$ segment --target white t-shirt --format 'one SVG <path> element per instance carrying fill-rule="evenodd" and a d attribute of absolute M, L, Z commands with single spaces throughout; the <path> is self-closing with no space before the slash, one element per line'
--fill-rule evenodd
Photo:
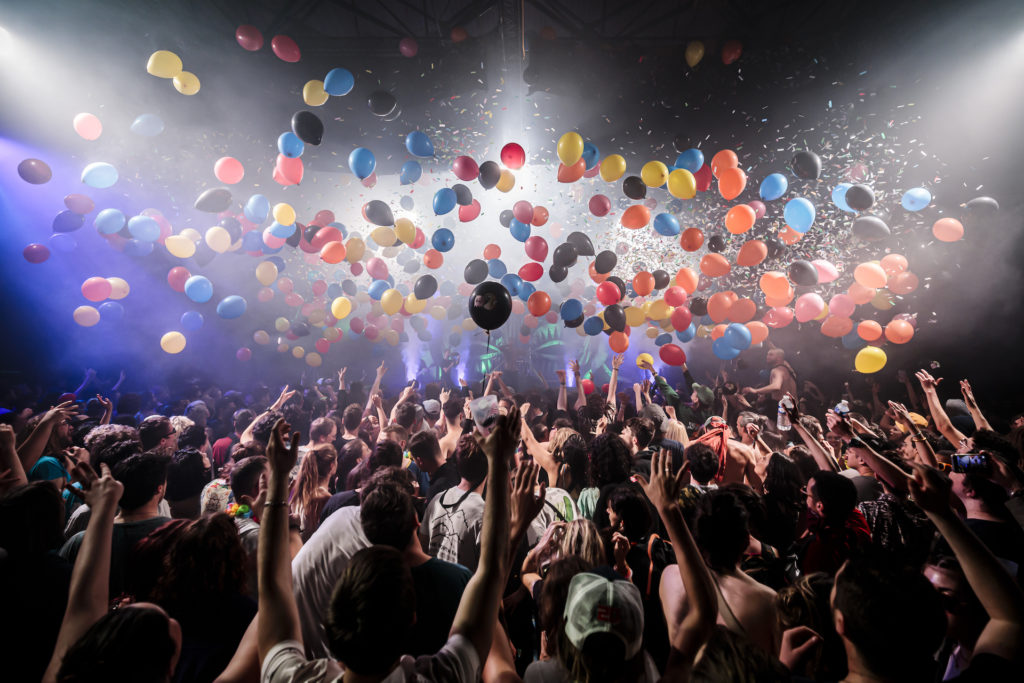
<path fill-rule="evenodd" d="M 531 523 L 527 531 L 527 544 L 532 547 L 537 544 L 550 524 L 554 522 L 569 522 L 581 517 L 579 509 L 567 491 L 556 487 L 546 489 L 545 503 L 537 516 Z"/>
<path fill-rule="evenodd" d="M 474 573 L 479 563 L 480 545 L 484 508 L 484 500 L 481 495 L 454 487 L 436 495 L 427 505 L 419 535 L 425 539 L 427 552 L 432 556 L 444 561 L 461 564 Z"/>
<path fill-rule="evenodd" d="M 352 556 L 360 550 L 371 545 L 362 529 L 359 507 L 345 507 L 330 515 L 303 546 L 292 562 L 292 585 L 298 608 L 303 641 L 307 656 L 311 659 L 330 657 L 323 621 L 327 613 L 333 591 L 338 580 L 347 567 Z"/>
<path fill-rule="evenodd" d="M 452 636 L 438 653 L 413 659 L 409 654 L 402 656 L 397 666 L 381 683 L 475 683 L 481 675 L 479 657 L 471 642 L 464 636 L 457 634 Z M 341 683 L 344 672 L 342 666 L 333 660 L 324 658 L 310 660 L 303 656 L 301 645 L 295 641 L 284 641 L 272 647 L 264 661 L 261 673 L 261 683 L 305 683 L 320 682 Z"/>

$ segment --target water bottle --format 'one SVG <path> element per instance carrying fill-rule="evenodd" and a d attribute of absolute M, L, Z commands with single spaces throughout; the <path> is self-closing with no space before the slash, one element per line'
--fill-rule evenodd
<path fill-rule="evenodd" d="M 779 431 L 789 431 L 791 428 L 791 423 L 788 414 L 787 409 L 792 407 L 791 403 L 785 397 L 779 401 L 777 417 L 777 427 Z"/>

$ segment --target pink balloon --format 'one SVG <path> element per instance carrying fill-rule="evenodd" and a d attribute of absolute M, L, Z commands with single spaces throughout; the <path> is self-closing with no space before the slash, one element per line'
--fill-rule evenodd
<path fill-rule="evenodd" d="M 821 259 L 813 260 L 812 262 L 818 273 L 819 283 L 827 283 L 835 281 L 840 276 L 835 266 L 831 263 Z"/>
<path fill-rule="evenodd" d="M 476 162 L 471 158 L 467 156 L 459 156 L 453 161 L 452 168 L 453 172 L 460 180 L 467 181 L 471 181 L 477 178 L 479 174 L 479 168 Z"/>
<path fill-rule="evenodd" d="M 426 241 L 426 237 L 424 232 L 418 226 L 416 229 L 416 234 L 412 246 L 414 249 L 418 249 L 424 245 Z"/>
<path fill-rule="evenodd" d="M 403 57 L 415 57 L 418 52 L 418 44 L 416 40 L 410 37 L 404 37 L 399 42 L 399 50 Z"/>
<path fill-rule="evenodd" d="M 361 275 L 364 271 L 364 267 L 362 263 L 356 263 L 351 264 L 350 271 L 353 276 L 357 276 Z"/>
<path fill-rule="evenodd" d="M 82 215 L 90 213 L 95 207 L 93 200 L 88 196 L 81 194 L 69 194 L 64 197 L 64 203 L 67 208 L 74 213 Z"/>
<path fill-rule="evenodd" d="M 665 292 L 664 296 L 665 302 L 674 307 L 682 306 L 686 303 L 687 297 L 686 290 L 680 286 L 670 286 Z"/>
<path fill-rule="evenodd" d="M 781 328 L 790 324 L 794 317 L 794 313 L 792 309 L 788 307 L 775 307 L 768 310 L 762 320 L 768 327 L 775 328 Z"/>
<path fill-rule="evenodd" d="M 236 184 L 241 181 L 244 175 L 244 168 L 241 162 L 235 158 L 231 157 L 222 157 L 215 162 L 214 172 L 218 180 L 226 184 Z"/>
<path fill-rule="evenodd" d="M 294 282 L 288 277 L 280 277 L 276 282 L 278 290 L 285 294 L 290 293 L 294 291 Z"/>
<path fill-rule="evenodd" d="M 183 292 L 184 290 L 185 283 L 191 275 L 187 269 L 181 266 L 177 266 L 168 270 L 167 279 L 168 283 L 174 291 Z"/>
<path fill-rule="evenodd" d="M 313 282 L 312 291 L 315 296 L 321 296 L 326 293 L 327 287 L 327 283 L 323 280 L 317 280 Z"/>
<path fill-rule="evenodd" d="M 305 302 L 302 296 L 294 292 L 288 294 L 285 298 L 285 302 L 288 306 L 293 307 L 297 307 L 301 306 Z"/>
<path fill-rule="evenodd" d="M 545 260 L 548 254 L 548 245 L 545 239 L 535 235 L 528 238 L 525 243 L 525 251 L 528 257 L 535 261 L 542 262 Z"/>
<path fill-rule="evenodd" d="M 304 166 L 301 158 L 289 158 L 279 153 L 276 162 L 273 179 L 281 185 L 289 185 L 301 183 L 304 173 Z"/>
<path fill-rule="evenodd" d="M 364 321 L 360 318 L 356 317 L 351 319 L 350 324 L 350 328 L 353 333 L 358 334 L 362 333 L 364 329 Z"/>
<path fill-rule="evenodd" d="M 257 51 L 262 48 L 264 41 L 263 37 L 258 28 L 252 25 L 240 25 L 236 30 L 235 38 L 238 43 L 242 48 L 248 51 Z"/>
<path fill-rule="evenodd" d="M 91 277 L 84 281 L 81 287 L 81 291 L 84 297 L 89 300 L 94 302 L 98 302 L 108 298 L 112 292 L 112 285 L 106 278 L 100 277 Z"/>
<path fill-rule="evenodd" d="M 766 211 L 766 205 L 762 201 L 758 200 L 755 200 L 748 202 L 748 206 L 750 206 L 755 212 L 756 219 L 760 219 L 765 215 Z"/>
<path fill-rule="evenodd" d="M 546 321 L 553 324 L 559 320 L 559 314 L 555 311 L 549 311 L 545 316 Z"/>
<path fill-rule="evenodd" d="M 518 315 L 522 315 L 525 311 L 525 307 L 523 302 L 519 299 L 514 299 L 512 306 L 512 313 Z"/>
<path fill-rule="evenodd" d="M 266 246 L 272 249 L 283 247 L 286 242 L 286 238 L 281 238 L 272 234 L 270 227 L 263 230 L 263 241 Z"/>
<path fill-rule="evenodd" d="M 302 305 L 300 312 L 303 316 L 308 317 L 317 307 L 313 302 L 307 302 Z"/>
<path fill-rule="evenodd" d="M 515 218 L 523 223 L 528 224 L 532 221 L 534 210 L 532 205 L 529 201 L 521 200 L 515 203 L 512 210 Z"/>
<path fill-rule="evenodd" d="M 300 49 L 294 40 L 288 36 L 282 35 L 277 35 L 272 38 L 271 45 L 271 49 L 277 57 L 286 62 L 293 63 L 298 62 L 301 57 Z"/>
<path fill-rule="evenodd" d="M 314 219 L 311 223 L 319 226 L 324 227 L 335 221 L 335 215 L 333 211 L 324 209 L 317 212 Z"/>
<path fill-rule="evenodd" d="M 365 327 L 363 333 L 366 339 L 373 341 L 379 337 L 379 330 L 376 326 L 371 324 Z"/>
<path fill-rule="evenodd" d="M 462 296 L 469 296 L 472 292 L 474 288 L 473 285 L 463 282 L 458 285 L 457 292 Z"/>
<path fill-rule="evenodd" d="M 481 209 L 479 201 L 475 199 L 473 199 L 471 204 L 467 206 L 459 206 L 458 212 L 460 221 L 463 222 L 469 222 L 476 219 L 480 215 Z"/>
<path fill-rule="evenodd" d="M 322 354 L 325 354 L 329 351 L 331 343 L 325 338 L 317 339 L 314 345 L 317 351 Z"/>
<path fill-rule="evenodd" d="M 252 356 L 252 351 L 247 347 L 241 347 L 236 352 L 236 358 L 240 361 L 245 362 L 250 360 Z"/>
<path fill-rule="evenodd" d="M 73 126 L 76 133 L 84 139 L 89 141 L 96 140 L 102 134 L 102 124 L 98 117 L 90 113 L 78 113 L 73 120 Z"/>
<path fill-rule="evenodd" d="M 37 264 L 45 262 L 50 256 L 50 251 L 45 245 L 37 243 L 33 243 L 26 246 L 23 251 L 24 258 L 30 263 Z"/>
<path fill-rule="evenodd" d="M 602 217 L 608 214 L 611 209 L 611 201 L 607 196 L 599 194 L 593 196 L 589 201 L 589 209 L 592 214 L 599 217 Z"/>
<path fill-rule="evenodd" d="M 362 185 L 368 188 L 373 188 L 377 184 L 378 178 L 375 170 L 371 175 L 361 181 Z"/>
<path fill-rule="evenodd" d="M 803 323 L 812 320 L 822 313 L 825 307 L 825 303 L 821 296 L 815 293 L 807 293 L 802 295 L 796 300 L 795 307 L 795 314 L 798 322 Z"/>
<path fill-rule="evenodd" d="M 368 274 L 375 279 L 379 280 L 383 280 L 387 279 L 389 272 L 387 265 L 384 260 L 378 257 L 372 257 L 366 264 L 366 269 Z"/>
<path fill-rule="evenodd" d="M 601 162 L 598 162 L 594 167 L 585 171 L 583 175 L 584 178 L 592 178 L 597 176 L 600 172 Z"/>
<path fill-rule="evenodd" d="M 394 331 L 400 333 L 404 331 L 405 323 L 402 318 L 394 318 L 390 324 L 390 328 Z"/>
<path fill-rule="evenodd" d="M 271 301 L 274 297 L 274 291 L 268 287 L 264 287 L 259 290 L 257 297 L 258 301 L 265 303 Z"/>
<path fill-rule="evenodd" d="M 833 296 L 829 302 L 829 309 L 830 315 L 841 317 L 850 317 L 856 311 L 856 304 L 852 298 L 848 294 L 840 293 Z"/>

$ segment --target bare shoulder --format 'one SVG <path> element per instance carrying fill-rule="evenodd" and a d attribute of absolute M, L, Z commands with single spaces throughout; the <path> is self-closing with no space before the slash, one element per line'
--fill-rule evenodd
<path fill-rule="evenodd" d="M 753 449 L 739 441 L 730 439 L 728 442 L 728 451 L 731 456 L 739 460 L 751 463 L 756 462 L 755 454 Z"/>

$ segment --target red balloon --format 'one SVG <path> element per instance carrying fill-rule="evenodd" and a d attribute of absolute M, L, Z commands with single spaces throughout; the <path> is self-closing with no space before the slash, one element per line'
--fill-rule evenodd
<path fill-rule="evenodd" d="M 571 166 L 566 166 L 563 164 L 559 164 L 557 175 L 558 182 L 565 183 L 572 183 L 578 181 L 583 175 L 586 170 L 585 161 L 581 156 L 581 159 Z"/>
<path fill-rule="evenodd" d="M 536 291 L 528 297 L 527 307 L 531 314 L 537 317 L 543 316 L 550 311 L 551 303 L 550 297 L 546 292 L 540 291 Z"/>
<path fill-rule="evenodd" d="M 709 191 L 713 177 L 711 169 L 707 164 L 704 164 L 694 175 L 697 190 L 702 192 Z"/>
<path fill-rule="evenodd" d="M 539 262 L 543 262 L 546 258 L 548 254 L 548 244 L 544 238 L 536 235 L 528 238 L 525 243 L 525 251 L 528 257 Z"/>
<path fill-rule="evenodd" d="M 495 244 L 488 244 L 484 249 L 483 254 L 484 258 L 488 260 L 500 258 L 501 254 L 501 250 L 499 246 Z"/>
<path fill-rule="evenodd" d="M 477 178 L 479 174 L 479 168 L 476 162 L 471 158 L 467 156 L 458 156 L 454 161 L 452 167 L 453 172 L 460 180 L 467 181 L 471 181 Z"/>
<path fill-rule="evenodd" d="M 421 228 L 417 227 L 416 230 L 416 235 L 413 242 L 412 246 L 414 249 L 418 249 L 424 245 L 426 241 L 426 237 L 424 233 Z"/>
<path fill-rule="evenodd" d="M 593 196 L 589 201 L 589 209 L 592 214 L 599 217 L 607 215 L 611 209 L 611 201 L 607 196 L 599 194 Z"/>
<path fill-rule="evenodd" d="M 481 209 L 479 201 L 475 199 L 473 199 L 471 204 L 467 206 L 459 206 L 458 212 L 460 221 L 463 222 L 469 222 L 476 219 L 480 215 Z"/>
<path fill-rule="evenodd" d="M 684 306 L 679 306 L 673 310 L 670 319 L 673 328 L 678 331 L 683 331 L 688 328 L 692 321 L 692 314 L 690 310 Z"/>
<path fill-rule="evenodd" d="M 262 48 L 264 41 L 262 34 L 256 26 L 247 25 L 240 25 L 236 30 L 236 40 L 243 49 L 250 51 L 257 51 Z"/>
<path fill-rule="evenodd" d="M 341 242 L 343 238 L 341 231 L 337 228 L 332 226 L 329 226 L 318 229 L 310 243 L 312 248 L 318 251 L 326 244 L 332 242 Z"/>
<path fill-rule="evenodd" d="M 738 60 L 742 53 L 742 43 L 737 40 L 728 40 L 723 44 L 721 56 L 723 63 L 727 65 L 731 64 Z"/>
<path fill-rule="evenodd" d="M 252 351 L 247 347 L 241 347 L 236 352 L 236 358 L 240 361 L 246 362 L 250 360 L 252 356 Z"/>
<path fill-rule="evenodd" d="M 167 275 L 167 280 L 172 289 L 178 292 L 184 292 L 185 282 L 191 277 L 191 273 L 185 268 L 181 266 L 177 266 L 171 269 L 170 269 Z"/>
<path fill-rule="evenodd" d="M 619 302 L 621 298 L 621 292 L 616 284 L 612 282 L 606 281 L 597 286 L 596 292 L 597 297 L 600 302 L 606 306 L 610 306 Z"/>
<path fill-rule="evenodd" d="M 584 379 L 580 382 L 586 396 L 594 392 L 596 387 L 593 381 L 589 379 Z"/>
<path fill-rule="evenodd" d="M 523 147 L 518 144 L 513 142 L 505 145 L 500 152 L 500 157 L 503 164 L 510 169 L 517 170 L 523 167 L 526 160 L 526 156 Z"/>
<path fill-rule="evenodd" d="M 671 306 L 676 307 L 684 305 L 687 298 L 687 293 L 681 286 L 675 285 L 668 288 L 665 292 L 664 296 L 665 302 Z"/>
<path fill-rule="evenodd" d="M 317 212 L 314 219 L 311 223 L 319 226 L 324 227 L 336 220 L 333 211 L 324 209 Z"/>
<path fill-rule="evenodd" d="M 675 344 L 670 343 L 660 347 L 659 352 L 659 356 L 663 362 L 669 365 L 676 366 L 682 366 L 686 361 L 686 355 L 682 348 Z"/>
<path fill-rule="evenodd" d="M 277 57 L 284 61 L 292 63 L 298 62 L 301 58 L 301 54 L 298 46 L 294 40 L 288 36 L 282 35 L 277 35 L 272 38 L 271 45 L 271 49 Z"/>
<path fill-rule="evenodd" d="M 322 338 L 315 341 L 315 347 L 318 353 L 325 354 L 329 351 L 331 343 L 325 338 Z"/>
<path fill-rule="evenodd" d="M 50 256 L 50 251 L 45 245 L 37 243 L 33 243 L 26 246 L 23 251 L 24 258 L 30 263 L 37 264 L 45 262 Z"/>
<path fill-rule="evenodd" d="M 531 222 L 534 226 L 540 227 L 547 223 L 549 216 L 549 212 L 544 206 L 534 207 L 533 218 Z"/>
<path fill-rule="evenodd" d="M 523 280 L 529 282 L 534 282 L 540 279 L 544 273 L 544 267 L 539 263 L 532 262 L 523 265 L 518 272 L 519 277 Z"/>

